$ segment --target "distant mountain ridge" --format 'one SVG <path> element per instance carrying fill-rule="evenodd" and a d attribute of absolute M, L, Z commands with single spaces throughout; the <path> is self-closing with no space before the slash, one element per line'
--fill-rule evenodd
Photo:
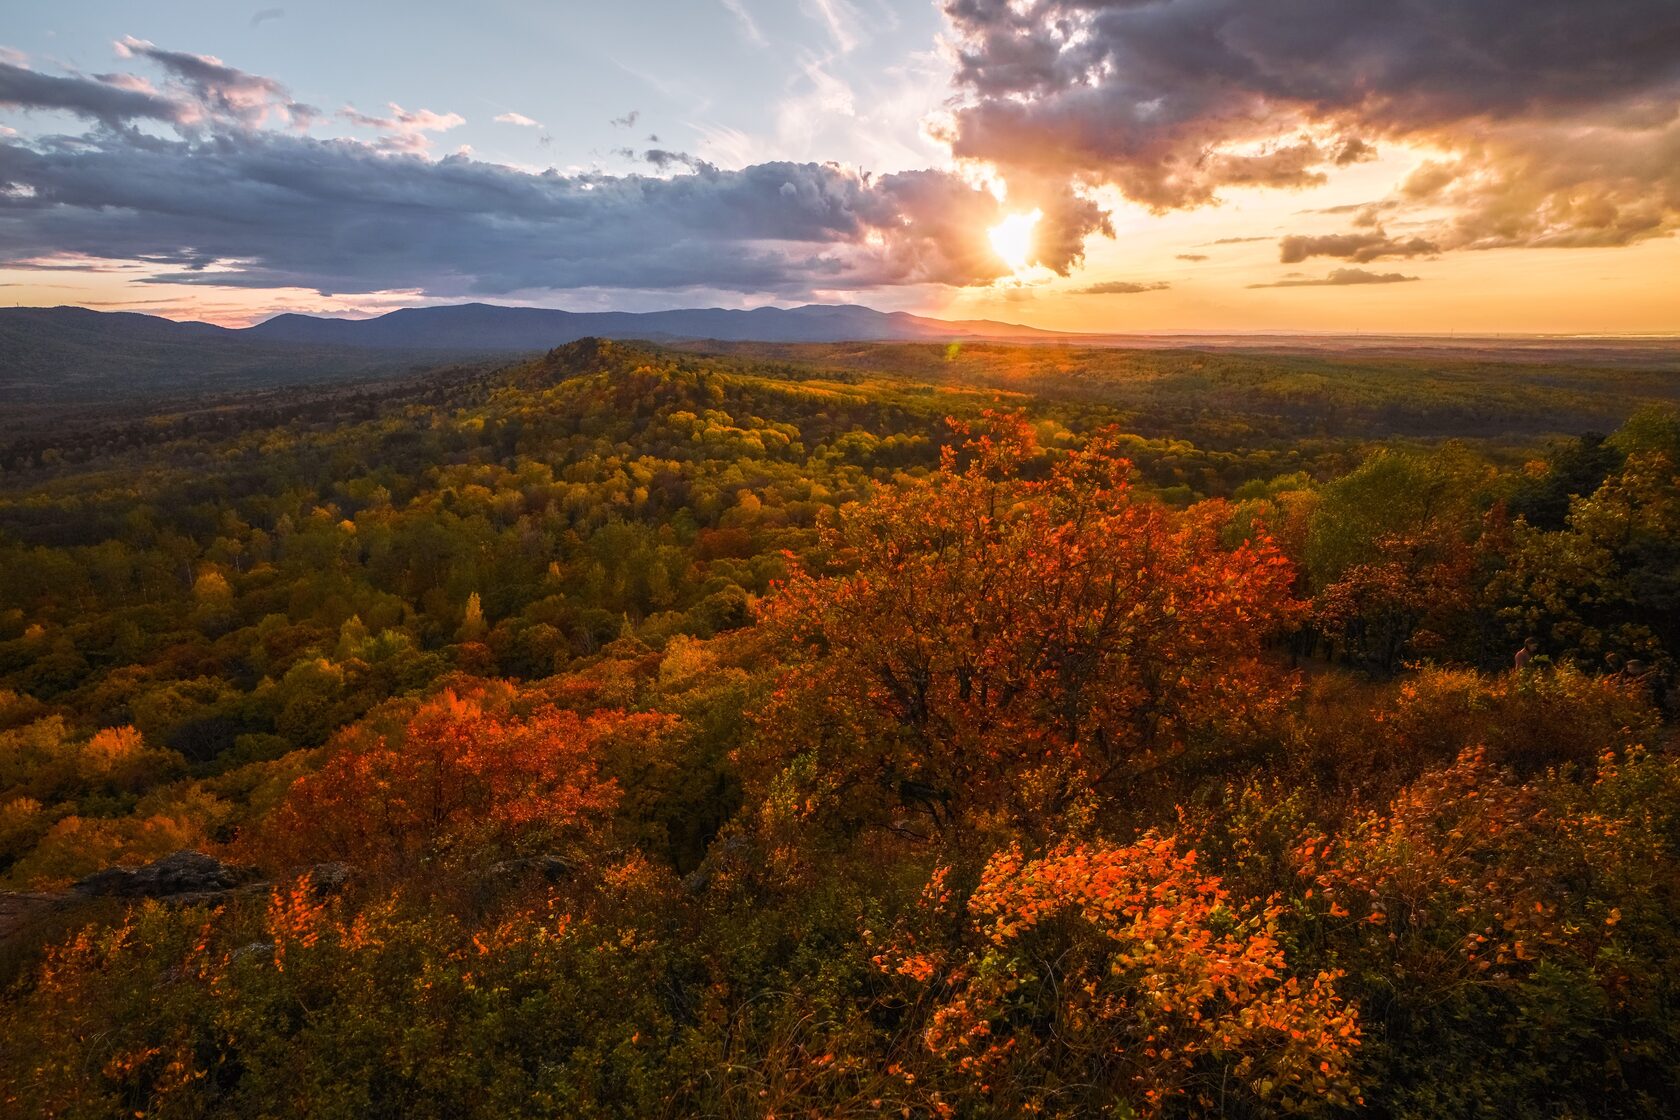
<path fill-rule="evenodd" d="M 1059 333 L 989 320 L 949 321 L 852 305 L 824 305 L 746 310 L 707 308 L 644 312 L 574 312 L 473 303 L 397 310 L 368 320 L 282 314 L 247 329 L 79 307 L 0 308 L 0 429 L 32 410 L 99 404 L 127 407 L 131 402 L 190 401 L 207 394 L 404 376 L 459 363 L 502 363 L 512 356 L 547 351 L 587 336 L 680 345 L 703 350 L 798 358 L 801 345 L 962 342 L 1143 349 L 1241 350 L 1259 354 L 1355 354 L 1376 359 L 1432 356 L 1532 364 L 1560 360 L 1642 368 L 1680 368 L 1680 340 L 1497 337 Z"/>
<path fill-rule="evenodd" d="M 0 402 L 14 406 L 10 415 L 0 406 L 0 427 L 24 407 L 194 397 L 202 394 L 395 375 L 435 366 L 448 359 L 430 351 L 386 350 L 264 341 L 245 332 L 200 322 L 182 322 L 141 314 L 62 307 L 54 308 L 0 308 Z"/>
<path fill-rule="evenodd" d="M 780 342 L 931 341 L 967 339 L 1047 339 L 1061 337 L 1055 332 L 990 320 L 946 321 L 899 312 L 887 313 L 856 305 L 823 305 L 745 310 L 713 308 L 641 312 L 580 312 L 474 303 L 458 305 L 402 309 L 371 319 L 354 320 L 284 313 L 237 333 L 266 341 L 355 346 L 380 349 L 517 350 L 546 349 L 584 337 Z"/>
<path fill-rule="evenodd" d="M 952 322 L 855 306 L 814 305 L 744 310 L 713 308 L 645 312 L 579 312 L 474 304 L 401 309 L 368 320 L 282 314 L 245 329 L 124 312 L 105 312 L 80 307 L 0 308 L 0 399 L 22 406 L 189 398 L 198 394 L 400 375 L 450 363 L 549 350 L 588 336 L 661 342 L 802 343 L 990 341 L 1041 342 L 1074 337 L 993 321 Z"/>

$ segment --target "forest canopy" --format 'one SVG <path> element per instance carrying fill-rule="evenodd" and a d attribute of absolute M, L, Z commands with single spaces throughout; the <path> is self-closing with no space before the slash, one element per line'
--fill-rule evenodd
<path fill-rule="evenodd" d="M 464 367 L 326 394 L 272 393 L 31 433 L 0 448 L 0 965 L 0 1101 L 15 1115 L 89 1116 L 1664 1116 L 1680 1089 L 1680 766 L 1672 726 L 1680 642 L 1680 425 L 1669 372 L 1390 359 L 924 346 L 718 348 L 707 354 L 588 339 L 503 369 Z M 188 890 L 129 887 L 186 850 L 224 878 Z"/>

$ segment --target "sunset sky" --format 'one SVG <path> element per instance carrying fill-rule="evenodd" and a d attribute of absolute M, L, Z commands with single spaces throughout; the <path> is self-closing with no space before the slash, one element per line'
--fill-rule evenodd
<path fill-rule="evenodd" d="M 0 303 L 133 310 L 237 324 L 289 309 L 360 315 L 418 303 L 474 300 L 583 309 L 840 302 L 1090 331 L 1258 330 L 1680 333 L 1680 5 L 1671 0 L 1415 0 L 682 0 L 310 3 L 83 0 L 9 5 L 0 40 Z"/>

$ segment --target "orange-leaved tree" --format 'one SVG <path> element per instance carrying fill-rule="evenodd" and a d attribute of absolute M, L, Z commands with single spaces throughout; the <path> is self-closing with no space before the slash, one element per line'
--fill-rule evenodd
<path fill-rule="evenodd" d="M 1289 563 L 1262 533 L 1230 549 L 1220 542 L 1230 511 L 1220 502 L 1179 512 L 1134 493 L 1113 437 L 1094 436 L 1085 448 L 1046 463 L 1021 416 L 988 414 L 988 424 L 958 450 L 947 448 L 940 471 L 925 485 L 880 493 L 828 534 L 837 574 L 796 573 L 767 608 L 768 622 L 794 646 L 796 663 L 759 719 L 758 758 L 799 812 L 818 804 L 881 807 L 882 797 L 856 797 L 860 790 L 882 791 L 890 814 L 920 814 L 943 830 L 971 811 L 1016 816 L 1057 809 L 1219 733 L 1233 731 L 1286 698 L 1289 684 L 1260 658 L 1265 639 L 1298 614 Z"/>
<path fill-rule="evenodd" d="M 364 732 L 345 735 L 320 771 L 297 780 L 279 806 L 261 824 L 253 846 L 263 862 L 279 866 L 329 858 L 378 867 L 461 852 L 511 852 L 548 846 L 599 829 L 617 801 L 617 785 L 597 771 L 597 757 L 610 739 L 656 735 L 667 719 L 610 712 L 585 717 L 551 708 L 524 717 L 497 710 L 494 700 L 445 692 L 423 703 L 397 736 Z"/>
<path fill-rule="evenodd" d="M 1400 792 L 1388 809 L 1356 817 L 1336 831 L 1307 830 L 1287 860 L 1295 867 L 1297 942 L 1346 969 L 1342 986 L 1381 1007 L 1382 1037 L 1371 1056 L 1372 1103 L 1382 1115 L 1595 1115 L 1619 1110 L 1605 1101 L 1640 1101 L 1620 1112 L 1661 1114 L 1660 1100 L 1673 1099 L 1675 976 L 1680 947 L 1673 920 L 1680 894 L 1674 856 L 1680 825 L 1680 760 L 1636 746 L 1607 751 L 1596 761 L 1521 780 L 1479 748 L 1466 749 L 1452 766 L 1428 772 Z"/>
<path fill-rule="evenodd" d="M 956 1096 L 983 1099 L 1000 1114 L 1107 1115 L 1181 1113 L 1228 1115 L 1319 1111 L 1360 1102 L 1352 1066 L 1361 1037 L 1358 1011 L 1336 993 L 1336 972 L 1292 973 L 1284 953 L 1279 906 L 1241 906 L 1172 839 L 1152 834 L 1124 847 L 1061 844 L 1040 858 L 1028 859 L 1014 846 L 988 861 L 962 915 L 932 913 L 950 908 L 943 873 L 937 873 L 922 906 L 875 961 L 887 974 L 904 978 L 926 1017 L 923 1040 Z"/>

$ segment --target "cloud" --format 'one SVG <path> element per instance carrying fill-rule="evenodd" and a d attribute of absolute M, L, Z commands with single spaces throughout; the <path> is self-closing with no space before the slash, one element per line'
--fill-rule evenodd
<path fill-rule="evenodd" d="M 1373 160 L 1378 157 L 1377 149 L 1362 138 L 1356 137 L 1342 137 L 1333 155 L 1333 162 L 1339 167 Z"/>
<path fill-rule="evenodd" d="M 280 130 L 227 127 L 209 134 L 187 131 L 172 139 L 123 129 L 90 133 L 73 143 L 0 141 L 0 264 L 80 255 L 105 261 L 144 261 L 162 282 L 257 288 L 297 287 L 335 294 L 417 287 L 438 298 L 589 288 L 666 290 L 690 287 L 779 296 L 904 284 L 985 285 L 1003 274 L 983 232 L 1003 217 L 998 199 L 951 173 L 924 171 L 871 177 L 837 165 L 767 162 L 729 171 L 696 161 L 683 173 L 665 176 L 533 173 L 455 155 L 439 159 L 391 150 L 383 141 L 314 138 Z M 439 122 L 401 111 L 390 118 L 363 118 L 377 125 Z"/>
<path fill-rule="evenodd" d="M 1680 227 L 1680 106 L 1664 106 L 1665 121 L 1644 128 L 1572 123 L 1537 123 L 1489 137 L 1456 160 L 1422 168 L 1401 187 L 1407 202 L 1449 209 L 1454 215 L 1435 233 L 1447 248 L 1482 249 L 1513 247 L 1615 247 L 1670 234 Z"/>
<path fill-rule="evenodd" d="M 859 44 L 854 28 L 858 15 L 845 0 L 804 0 L 807 10 L 816 18 L 825 25 L 841 53 L 849 53 Z"/>
<path fill-rule="evenodd" d="M 1080 295 L 1105 295 L 1134 294 L 1168 289 L 1170 284 L 1163 281 L 1145 282 L 1105 281 L 1072 290 L 1071 294 Z"/>
<path fill-rule="evenodd" d="M 236 120 L 247 125 L 257 125 L 276 113 L 288 120 L 312 121 L 319 113 L 314 108 L 294 101 L 285 86 L 274 79 L 249 73 L 227 65 L 217 57 L 162 49 L 148 41 L 128 36 L 113 44 L 121 58 L 145 58 L 158 65 L 191 93 L 197 102 L 218 118 Z"/>
<path fill-rule="evenodd" d="M 269 21 L 283 18 L 286 14 L 286 9 L 278 7 L 258 9 L 251 17 L 250 26 L 255 27 Z"/>
<path fill-rule="evenodd" d="M 1357 263 L 1364 263 L 1386 257 L 1411 257 L 1439 253 L 1439 245 L 1420 237 L 1401 239 L 1391 238 L 1378 228 L 1371 231 L 1317 236 L 1290 235 L 1280 239 L 1280 262 L 1287 264 L 1299 263 L 1311 257 L 1322 256 L 1345 259 Z"/>
<path fill-rule="evenodd" d="M 1303 214 L 1328 215 L 1354 215 L 1353 224 L 1357 227 L 1373 228 L 1379 225 L 1384 214 L 1398 209 L 1401 204 L 1393 198 L 1371 202 L 1341 204 L 1325 207 L 1305 209 L 1297 212 Z"/>
<path fill-rule="evenodd" d="M 689 154 L 655 147 L 641 154 L 658 175 L 536 172 L 476 160 L 467 148 L 440 159 L 427 151 L 436 134 L 462 125 L 460 115 L 392 105 L 381 115 L 346 106 L 336 119 L 376 133 L 371 139 L 310 137 L 295 127 L 305 112 L 281 83 L 205 56 L 172 51 L 132 37 L 119 42 L 119 54 L 159 68 L 162 87 L 136 74 L 52 76 L 36 73 L 21 59 L 0 63 L 0 105 L 72 112 L 92 123 L 83 136 L 0 137 L 0 265 L 82 260 L 90 268 L 139 266 L 140 282 L 255 288 L 304 288 L 325 294 L 412 290 L 437 298 L 578 290 L 659 292 L 688 288 L 792 298 L 887 285 L 987 285 L 1005 272 L 984 233 L 1005 215 L 999 199 L 956 173 L 923 171 L 874 176 L 834 163 L 758 162 L 728 171 Z M 1035 257 L 1065 274 L 1079 258 L 1085 232 L 1104 222 L 1097 206 L 1069 189 L 1049 190 Z M 164 130 L 131 127 L 141 121 L 159 122 Z M 633 111 L 615 124 L 633 126 Z"/>
<path fill-rule="evenodd" d="M 1208 255 L 1195 253 L 1182 253 L 1177 255 L 1177 259 L 1190 262 L 1201 262 L 1209 259 Z"/>
<path fill-rule="evenodd" d="M 634 128 L 641 115 L 640 110 L 632 109 L 628 113 L 621 117 L 610 120 L 609 123 L 612 127 L 619 128 Z"/>
<path fill-rule="evenodd" d="M 196 115 L 191 106 L 149 90 L 127 86 L 115 80 L 99 81 L 85 78 L 47 75 L 10 62 L 0 61 L 0 106 L 26 110 L 59 110 L 112 126 L 142 119 L 185 124 Z"/>
<path fill-rule="evenodd" d="M 665 172 L 680 167 L 696 172 L 716 169 L 713 165 L 702 159 L 685 152 L 662 149 L 646 149 L 640 152 L 630 147 L 626 146 L 610 149 L 610 153 L 625 160 L 646 162 L 660 172 Z"/>
<path fill-rule="evenodd" d="M 540 122 L 522 114 L 510 111 L 500 114 L 493 118 L 495 122 L 509 124 L 522 127 L 541 128 Z"/>
<path fill-rule="evenodd" d="M 1622 245 L 1680 229 L 1680 7 L 1671 0 L 1622 0 L 1608 7 L 1571 0 L 1425 0 L 1389 5 L 1322 0 L 1263 5 L 1241 0 L 942 0 L 953 33 L 957 101 L 937 130 L 956 156 L 994 164 L 1012 185 L 1017 175 L 1112 187 L 1156 211 L 1209 204 L 1228 187 L 1302 188 L 1325 181 L 1336 169 L 1370 159 L 1383 141 L 1433 147 L 1448 153 L 1396 196 L 1419 213 L 1425 205 L 1450 209 L 1423 237 L 1446 251 L 1504 246 Z"/>
<path fill-rule="evenodd" d="M 166 73 L 162 89 L 142 76 L 130 73 L 50 75 L 31 69 L 16 51 L 0 62 L 0 106 L 30 110 L 64 111 L 113 129 L 143 121 L 163 122 L 183 129 L 252 128 L 275 121 L 304 131 L 321 116 L 316 108 L 295 100 L 281 82 L 232 68 L 213 56 L 163 50 L 146 41 L 128 37 L 114 44 L 119 57 L 148 60 Z"/>
<path fill-rule="evenodd" d="M 1224 186 L 1237 186 L 1283 188 L 1301 188 L 1322 185 L 1329 177 L 1318 168 L 1326 161 L 1326 152 L 1315 141 L 1306 141 L 1266 147 L 1253 153 L 1211 153 L 1207 156 L 1206 173 Z"/>
<path fill-rule="evenodd" d="M 641 158 L 661 171 L 681 166 L 696 171 L 705 170 L 705 162 L 687 153 L 662 149 L 648 149 L 643 152 Z"/>
<path fill-rule="evenodd" d="M 734 16 L 740 25 L 743 34 L 750 44 L 761 47 L 767 45 L 767 40 L 743 0 L 719 0 L 723 7 Z"/>
<path fill-rule="evenodd" d="M 1286 279 L 1268 283 L 1259 283 L 1247 285 L 1250 289 L 1387 284 L 1418 281 L 1419 277 L 1393 273 L 1377 273 L 1355 268 L 1341 268 L 1334 270 L 1324 279 Z"/>
<path fill-rule="evenodd" d="M 6 268 L 26 271 L 92 273 L 111 274 L 134 271 L 144 267 L 136 262 L 111 262 L 85 256 L 68 256 L 50 259 L 12 261 L 7 264 Z"/>
<path fill-rule="evenodd" d="M 380 151 L 414 154 L 424 153 L 433 141 L 428 133 L 446 131 L 463 125 L 466 119 L 455 113 L 439 113 L 425 109 L 408 111 L 394 101 L 388 104 L 389 115 L 384 117 L 363 113 L 348 105 L 339 114 L 343 119 L 383 134 L 375 144 Z"/>

